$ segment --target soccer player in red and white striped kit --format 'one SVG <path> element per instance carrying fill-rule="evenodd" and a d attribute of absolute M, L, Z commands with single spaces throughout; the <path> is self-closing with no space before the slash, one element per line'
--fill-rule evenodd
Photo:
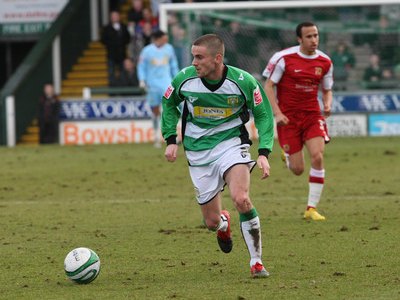
<path fill-rule="evenodd" d="M 273 109 L 277 126 L 278 137 L 280 145 L 284 152 L 284 158 L 289 169 L 296 175 L 300 175 L 304 172 L 305 166 L 303 151 L 303 145 L 307 150 L 310 157 L 311 166 L 309 174 L 309 191 L 307 208 L 304 214 L 304 218 L 322 222 L 326 218 L 318 213 L 316 208 L 320 200 L 325 180 L 324 157 L 324 151 L 325 145 L 330 139 L 328 135 L 325 119 L 331 112 L 333 77 L 333 66 L 330 58 L 324 53 L 318 49 L 319 41 L 319 35 L 317 26 L 310 22 L 303 22 L 297 26 L 296 31 L 298 45 L 285 49 L 274 54 L 268 63 L 262 75 L 267 78 L 264 88 Z M 318 92 L 321 87 L 323 108 L 322 113 L 318 100 Z"/>

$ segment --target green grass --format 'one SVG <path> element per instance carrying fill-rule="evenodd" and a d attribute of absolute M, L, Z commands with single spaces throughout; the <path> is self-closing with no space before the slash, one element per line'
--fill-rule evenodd
<path fill-rule="evenodd" d="M 173 164 L 164 161 L 163 150 L 155 149 L 150 145 L 114 145 L 75 147 L 48 146 L 32 147 L 0 148 L 0 253 L 0 299 L 400 299 L 400 138 L 335 138 L 326 148 L 326 186 L 319 209 L 328 218 L 324 223 L 306 222 L 301 218 L 306 204 L 308 174 L 297 177 L 291 175 L 280 160 L 277 145 L 271 158 L 272 173 L 269 179 L 261 181 L 258 170 L 253 171 L 251 197 L 261 217 L 264 261 L 272 276 L 265 280 L 250 279 L 247 251 L 240 235 L 238 219 L 228 195 L 224 194 L 224 206 L 231 210 L 234 248 L 228 256 L 219 251 L 214 234 L 204 228 L 182 151 L 178 161 Z M 102 269 L 98 278 L 90 284 L 81 286 L 68 281 L 63 270 L 63 261 L 68 251 L 80 246 L 92 248 L 100 256 Z"/>

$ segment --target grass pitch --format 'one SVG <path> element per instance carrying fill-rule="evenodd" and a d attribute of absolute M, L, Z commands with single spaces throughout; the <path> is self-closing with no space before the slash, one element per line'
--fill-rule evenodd
<path fill-rule="evenodd" d="M 280 160 L 277 142 L 270 160 L 272 171 L 270 179 L 261 181 L 257 168 L 252 174 L 251 198 L 260 215 L 262 224 L 263 258 L 271 277 L 264 280 L 252 280 L 250 276 L 247 251 L 239 231 L 239 220 L 228 197 L 228 193 L 224 193 L 224 206 L 231 211 L 234 248 L 230 254 L 223 254 L 218 247 L 215 235 L 204 228 L 199 208 L 196 203 L 183 152 L 175 164 L 164 161 L 163 151 L 148 145 L 115 145 L 72 147 L 51 146 L 0 148 L 0 247 L 1 251 L 0 278 L 0 299 L 400 299 L 400 137 L 386 138 L 334 138 L 326 149 L 326 186 L 319 209 L 328 219 L 322 223 L 302 221 L 308 186 L 308 174 L 297 177 L 291 175 Z M 81 245 L 95 250 L 101 259 L 101 273 L 95 281 L 87 285 L 77 285 L 67 279 L 63 270 L 63 261 L 69 251 Z"/>

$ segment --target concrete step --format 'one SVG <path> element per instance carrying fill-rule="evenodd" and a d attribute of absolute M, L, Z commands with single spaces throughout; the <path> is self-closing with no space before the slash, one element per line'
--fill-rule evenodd
<path fill-rule="evenodd" d="M 67 87 L 85 87 L 104 86 L 108 86 L 108 79 L 106 78 L 98 78 L 100 79 L 92 78 L 87 78 L 89 79 L 83 78 L 79 78 L 77 79 L 68 79 L 63 81 L 62 84 L 62 88 Z"/>
<path fill-rule="evenodd" d="M 38 144 L 39 142 L 39 134 L 24 134 L 21 138 L 19 142 L 19 143 L 24 144 Z"/>
<path fill-rule="evenodd" d="M 107 79 L 108 75 L 106 71 L 82 71 L 80 72 L 72 72 L 68 73 L 67 78 L 67 80 L 72 79 Z"/>
<path fill-rule="evenodd" d="M 78 60 L 78 64 L 96 63 L 101 63 L 106 64 L 107 60 L 105 56 L 94 56 L 92 57 L 80 57 Z"/>
<path fill-rule="evenodd" d="M 61 96 L 59 97 L 63 98 L 67 98 L 73 95 L 75 96 L 82 97 L 82 91 L 83 87 L 78 87 L 68 86 L 66 87 L 62 87 Z"/>
<path fill-rule="evenodd" d="M 29 126 L 26 131 L 27 131 L 28 134 L 37 134 L 38 136 L 39 132 L 39 127 L 37 126 Z"/>
<path fill-rule="evenodd" d="M 105 46 L 99 41 L 93 41 L 95 42 L 90 42 L 89 47 L 91 49 L 105 49 Z"/>
<path fill-rule="evenodd" d="M 107 65 L 102 63 L 94 63 L 96 64 L 90 63 L 83 63 L 81 64 L 75 64 L 72 69 L 72 71 L 106 71 L 107 73 Z"/>
<path fill-rule="evenodd" d="M 106 56 L 106 51 L 105 49 L 97 48 L 92 48 L 94 49 L 90 49 L 84 50 L 83 54 L 85 57 L 88 56 Z"/>

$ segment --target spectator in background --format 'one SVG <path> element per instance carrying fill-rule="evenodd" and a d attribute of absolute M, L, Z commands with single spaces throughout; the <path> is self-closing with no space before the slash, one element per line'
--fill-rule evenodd
<path fill-rule="evenodd" d="M 379 54 L 382 66 L 392 66 L 394 62 L 394 58 L 396 54 L 396 50 L 398 49 L 399 41 L 398 27 L 398 23 L 391 23 L 386 16 L 382 15 L 379 20 L 379 33 L 377 37 L 372 46 L 373 51 Z"/>
<path fill-rule="evenodd" d="M 153 31 L 155 31 L 158 29 L 159 25 L 159 23 L 158 18 L 153 15 L 151 10 L 148 8 L 144 8 L 143 11 L 143 19 L 139 21 L 138 25 L 139 27 L 138 32 L 141 32 L 142 29 L 144 24 L 146 23 L 150 23 L 152 27 Z"/>
<path fill-rule="evenodd" d="M 59 122 L 60 102 L 58 97 L 55 93 L 53 85 L 50 83 L 46 83 L 43 88 L 43 94 L 40 98 L 39 103 L 39 113 L 38 117 L 39 127 L 39 140 L 40 144 L 45 144 L 58 143 L 58 126 Z"/>
<path fill-rule="evenodd" d="M 398 83 L 395 79 L 394 74 L 392 68 L 388 67 L 383 67 L 382 74 L 382 79 L 380 84 L 380 88 L 383 89 L 392 89 L 397 88 L 398 84 Z"/>
<path fill-rule="evenodd" d="M 137 35 L 138 26 L 139 22 L 143 20 L 143 10 L 144 6 L 143 4 L 143 0 L 132 0 L 131 3 L 131 7 L 128 11 L 127 16 L 128 23 L 128 27 L 132 36 Z"/>
<path fill-rule="evenodd" d="M 333 71 L 335 82 L 335 90 L 346 90 L 346 83 L 349 77 L 349 72 L 354 68 L 355 64 L 355 57 L 348 47 L 344 42 L 339 42 L 335 51 L 332 53 L 331 58 L 334 67 Z"/>
<path fill-rule="evenodd" d="M 153 16 L 150 9 L 144 7 L 143 12 L 143 19 L 140 20 L 136 27 L 135 33 L 135 37 L 133 40 L 132 48 L 133 48 L 132 52 L 133 56 L 131 57 L 138 57 L 140 52 L 143 48 L 151 43 L 151 39 L 152 33 L 158 29 L 158 19 Z"/>
<path fill-rule="evenodd" d="M 132 46 L 131 51 L 132 59 L 133 57 L 136 61 L 139 56 L 142 49 L 146 46 L 150 44 L 151 44 L 152 34 L 153 34 L 153 30 L 152 26 L 150 22 L 144 22 L 142 29 L 141 27 L 141 32 L 136 35 L 132 41 L 131 46 Z"/>
<path fill-rule="evenodd" d="M 158 30 L 152 34 L 152 43 L 145 47 L 141 51 L 137 68 L 139 83 L 140 87 L 145 89 L 147 92 L 146 98 L 154 116 L 152 115 L 155 140 L 154 147 L 161 147 L 159 132 L 159 123 L 161 100 L 163 95 L 174 76 L 179 72 L 176 55 L 172 46 L 168 42 L 168 35 L 160 30 Z"/>
<path fill-rule="evenodd" d="M 393 71 L 393 81 L 394 81 L 396 85 L 395 88 L 400 89 L 400 63 L 398 63 L 398 64 L 394 66 Z"/>
<path fill-rule="evenodd" d="M 224 40 L 227 52 L 225 56 L 225 63 L 231 65 L 235 65 L 239 67 L 243 67 L 238 63 L 238 59 L 239 49 L 242 39 L 243 33 L 240 27 L 240 23 L 236 21 L 230 21 L 228 29 L 220 24 L 221 20 L 217 20 L 216 28 L 218 28 L 217 32 Z"/>
<path fill-rule="evenodd" d="M 127 26 L 120 21 L 120 14 L 116 11 L 112 11 L 110 14 L 110 23 L 104 27 L 102 31 L 101 42 L 105 45 L 107 52 L 108 75 L 109 83 L 111 86 L 116 84 L 117 79 L 116 76 L 116 72 L 121 73 L 123 68 L 123 62 L 127 55 L 127 47 L 130 41 L 130 35 L 128 31 Z"/>
<path fill-rule="evenodd" d="M 118 86 L 125 87 L 138 87 L 139 85 L 138 79 L 137 77 L 136 66 L 133 60 L 129 58 L 126 58 L 123 63 L 123 67 L 124 67 L 120 75 L 118 82 Z"/>
<path fill-rule="evenodd" d="M 155 17 L 156 16 L 158 19 L 159 15 L 159 7 L 160 3 L 170 3 L 173 1 L 169 0 L 150 0 L 151 5 L 151 9 Z"/>
<path fill-rule="evenodd" d="M 144 28 L 139 27 L 139 22 L 143 21 L 143 11 L 144 5 L 143 0 L 131 0 L 131 7 L 127 14 L 128 25 L 128 29 L 131 35 L 131 41 L 129 47 L 129 52 L 131 57 L 136 60 L 139 55 L 140 51 L 143 47 L 143 43 L 142 43 Z M 149 34 L 151 34 L 151 29 Z"/>
<path fill-rule="evenodd" d="M 180 68 L 189 64 L 190 64 L 190 50 L 185 40 L 186 32 L 180 25 L 176 24 L 171 26 L 171 30 L 173 41 L 173 46 L 177 57 L 178 63 L 178 68 Z"/>
<path fill-rule="evenodd" d="M 139 41 L 141 49 L 146 46 L 150 44 L 152 40 L 152 36 L 154 28 L 150 22 L 144 22 L 143 25 L 142 30 Z"/>
<path fill-rule="evenodd" d="M 366 88 L 370 89 L 379 88 L 380 86 L 380 82 L 382 79 L 382 72 L 383 70 L 380 64 L 380 57 L 376 54 L 372 54 L 369 59 L 369 66 L 365 69 L 363 77 L 364 85 L 365 83 Z"/>
<path fill-rule="evenodd" d="M 396 81 L 397 79 L 399 86 L 400 84 L 400 63 L 398 63 L 394 68 L 394 77 Z"/>
<path fill-rule="evenodd" d="M 127 1 L 125 0 L 109 0 L 109 5 L 110 11 L 116 11 L 120 9 L 121 5 L 122 5 Z"/>

